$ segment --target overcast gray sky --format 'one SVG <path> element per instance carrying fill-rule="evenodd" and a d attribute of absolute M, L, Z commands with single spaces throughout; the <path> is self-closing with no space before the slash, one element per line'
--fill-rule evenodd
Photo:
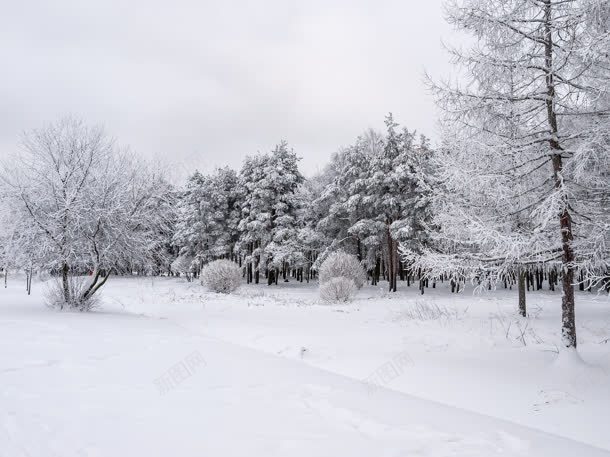
<path fill-rule="evenodd" d="M 196 167 L 204 172 L 224 163 L 237 167 L 245 155 L 268 150 L 281 139 L 286 139 L 303 158 L 302 169 L 309 175 L 326 162 L 332 152 L 349 143 L 367 127 L 381 127 L 385 113 L 392 110 L 398 122 L 435 137 L 435 108 L 423 84 L 424 69 L 439 77 L 451 71 L 440 41 L 451 41 L 453 33 L 443 19 L 440 0 L 411 1 L 401 0 L 297 1 L 113 0 L 23 0 L 4 3 L 0 19 L 0 154 L 15 149 L 20 132 L 72 113 L 92 123 L 103 123 L 110 134 L 143 155 L 172 164 L 182 174 Z"/>

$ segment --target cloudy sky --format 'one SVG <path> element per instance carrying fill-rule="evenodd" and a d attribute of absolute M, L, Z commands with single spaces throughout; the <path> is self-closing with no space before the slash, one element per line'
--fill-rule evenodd
<path fill-rule="evenodd" d="M 23 0 L 5 3 L 0 19 L 0 155 L 15 149 L 21 132 L 70 113 L 93 123 L 102 123 L 119 142 L 183 174 L 196 167 L 204 171 L 223 164 L 238 166 L 244 155 L 268 150 L 281 139 L 286 139 L 303 158 L 302 169 L 309 175 L 324 164 L 332 152 L 349 143 L 367 127 L 381 127 L 385 113 L 392 110 L 398 122 L 435 137 L 435 108 L 423 84 L 424 70 L 440 78 L 451 71 L 440 41 L 452 41 L 453 33 L 443 19 L 440 0 L 412 1 L 398 0 L 218 1 L 194 0 L 103 0 Z"/>

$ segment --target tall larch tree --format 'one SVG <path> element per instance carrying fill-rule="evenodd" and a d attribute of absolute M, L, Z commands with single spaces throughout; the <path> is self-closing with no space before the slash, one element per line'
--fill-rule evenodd
<path fill-rule="evenodd" d="M 511 140 L 512 148 L 486 148 L 486 154 L 495 154 L 499 160 L 506 160 L 506 154 L 515 160 L 513 178 L 516 183 L 523 183 L 539 170 L 546 170 L 546 177 L 536 182 L 534 188 L 523 187 L 531 202 L 526 211 L 533 222 L 530 233 L 545 233 L 550 227 L 555 226 L 556 245 L 561 249 L 562 292 L 562 342 L 566 348 L 576 348 L 575 302 L 574 287 L 579 269 L 599 268 L 599 249 L 589 252 L 596 237 L 591 229 L 602 220 L 589 215 L 606 211 L 601 202 L 590 199 L 589 191 L 595 193 L 607 175 L 608 153 L 607 149 L 609 104 L 608 3 L 603 0 L 465 0 L 447 2 L 447 15 L 450 23 L 474 35 L 477 43 L 466 51 L 452 50 L 454 61 L 464 69 L 470 80 L 464 87 L 446 84 L 435 86 L 440 104 L 445 110 L 445 124 L 454 128 L 471 130 L 473 145 L 480 145 L 480 135 L 491 135 L 497 142 L 508 139 L 508 132 L 500 123 L 486 122 L 492 105 L 518 117 L 521 130 Z M 513 85 L 500 84 L 509 72 L 513 77 Z M 446 166 L 461 167 L 461 163 L 454 160 Z M 548 255 L 554 248 L 552 244 L 544 247 Z M 528 151 L 519 157 L 513 151 Z"/>

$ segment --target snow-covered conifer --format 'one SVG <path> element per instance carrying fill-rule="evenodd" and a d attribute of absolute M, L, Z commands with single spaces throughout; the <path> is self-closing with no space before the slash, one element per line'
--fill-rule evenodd
<path fill-rule="evenodd" d="M 271 153 L 248 157 L 245 161 L 240 173 L 241 203 L 241 219 L 238 226 L 240 234 L 239 241 L 239 248 L 245 256 L 248 282 L 254 281 L 258 283 L 261 270 L 267 274 L 268 283 L 277 282 L 280 271 L 286 274 L 287 267 L 298 265 L 304 262 L 303 254 L 298 242 L 298 234 L 300 227 L 298 214 L 301 203 L 297 189 L 304 179 L 298 169 L 298 158 L 285 142 L 280 142 Z"/>

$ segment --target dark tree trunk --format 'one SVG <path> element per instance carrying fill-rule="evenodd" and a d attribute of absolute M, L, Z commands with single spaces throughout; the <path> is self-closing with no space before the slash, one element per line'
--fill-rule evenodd
<path fill-rule="evenodd" d="M 518 273 L 518 298 L 519 314 L 524 317 L 526 316 L 526 301 L 525 278 L 525 272 L 523 269 L 519 269 Z"/>
<path fill-rule="evenodd" d="M 388 273 L 389 291 L 392 292 L 396 292 L 397 280 L 397 243 L 392 239 L 390 231 L 390 226 L 388 223 L 387 228 L 387 234 L 386 232 L 387 240 L 388 255 L 387 266 Z"/>
<path fill-rule="evenodd" d="M 66 304 L 70 302 L 69 276 L 69 267 L 67 263 L 63 262 L 61 271 L 62 275 L 62 284 L 63 290 L 64 300 Z"/>
<path fill-rule="evenodd" d="M 379 258 L 376 259 L 376 264 L 374 272 L 374 284 L 377 285 L 379 281 L 381 273 L 381 259 Z"/>
<path fill-rule="evenodd" d="M 546 98 L 547 118 L 550 129 L 549 145 L 552 152 L 552 165 L 555 188 L 562 193 L 562 209 L 558 215 L 562 244 L 562 262 L 563 266 L 562 283 L 563 294 L 562 299 L 562 336 L 564 346 L 568 348 L 577 348 L 575 321 L 574 272 L 574 264 L 575 257 L 572 245 L 573 237 L 571 216 L 569 212 L 569 204 L 567 195 L 563 190 L 564 181 L 563 176 L 562 149 L 558 139 L 558 129 L 557 116 L 555 110 L 555 101 L 556 97 L 553 67 L 553 55 L 554 51 L 552 19 L 553 7 L 551 0 L 543 0 L 545 13 L 544 19 L 545 29 L 544 43 L 545 47 L 545 61 L 547 96 Z"/>
<path fill-rule="evenodd" d="M 29 295 L 31 295 L 31 288 L 33 271 L 31 267 L 27 275 L 26 287 L 28 296 Z"/>
<path fill-rule="evenodd" d="M 95 274 L 89 286 L 80 298 L 83 302 L 84 301 L 90 298 L 105 284 L 109 277 L 111 272 L 110 270 L 103 272 L 97 268 Z"/>

